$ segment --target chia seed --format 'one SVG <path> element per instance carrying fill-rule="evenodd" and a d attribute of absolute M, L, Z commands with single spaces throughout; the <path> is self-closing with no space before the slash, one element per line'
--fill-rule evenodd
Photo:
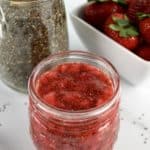
<path fill-rule="evenodd" d="M 133 121 L 133 125 L 136 125 L 136 121 Z"/>
<path fill-rule="evenodd" d="M 140 115 L 142 115 L 144 118 L 145 114 L 144 113 Z"/>
<path fill-rule="evenodd" d="M 8 85 L 13 88 L 20 91 L 26 92 L 27 86 L 27 81 L 29 76 L 33 69 L 42 59 L 55 52 L 61 50 L 65 50 L 68 48 L 67 25 L 66 27 L 65 9 L 63 4 L 63 0 L 47 0 L 43 1 L 37 0 L 30 1 L 28 0 L 24 1 L 20 0 L 0 0 L 1 9 L 0 10 L 1 15 L 0 16 L 2 35 L 0 35 L 1 40 L 0 45 L 0 71 L 2 80 Z"/>
<path fill-rule="evenodd" d="M 120 118 L 121 121 L 125 120 L 123 119 L 125 118 Z"/>
<path fill-rule="evenodd" d="M 138 120 L 142 120 L 142 118 L 140 117 L 138 117 Z"/>
<path fill-rule="evenodd" d="M 26 102 L 24 102 L 24 105 L 27 106 L 29 104 Z"/>
<path fill-rule="evenodd" d="M 147 138 L 143 139 L 146 141 L 149 139 Z"/>
<path fill-rule="evenodd" d="M 0 106 L 0 112 L 5 112 L 7 108 L 9 105 L 10 104 L 4 104 Z"/>
<path fill-rule="evenodd" d="M 143 127 L 145 128 L 143 129 L 147 131 L 149 129 L 147 127 Z"/>

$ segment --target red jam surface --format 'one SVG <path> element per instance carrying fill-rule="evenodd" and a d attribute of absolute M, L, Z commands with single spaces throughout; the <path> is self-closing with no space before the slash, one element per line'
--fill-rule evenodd
<path fill-rule="evenodd" d="M 119 100 L 110 109 L 99 116 L 92 119 L 79 121 L 77 120 L 74 122 L 67 122 L 64 116 L 64 120 L 60 120 L 51 115 L 37 109 L 36 105 L 31 99 L 30 104 L 30 112 L 31 132 L 33 140 L 38 150 L 112 150 L 115 141 L 118 133 L 119 123 L 118 109 L 119 107 Z M 92 108 L 102 107 L 104 105 L 109 102 L 109 101 L 114 94 L 114 90 L 113 86 L 112 81 L 103 71 L 91 65 L 86 64 L 82 63 L 65 63 L 57 66 L 39 76 L 36 87 L 36 91 L 42 102 L 49 106 L 59 109 L 73 112 L 77 111 L 88 110 Z"/>
<path fill-rule="evenodd" d="M 113 88 L 111 80 L 110 80 L 106 74 L 95 67 L 93 66 L 82 63 L 67 63 L 58 66 L 47 72 L 43 74 L 39 77 L 37 90 L 39 95 L 40 96 L 42 101 L 48 105 L 67 110 L 74 110 L 72 111 L 90 109 L 99 106 L 101 106 L 105 104 L 109 101 L 113 94 Z"/>

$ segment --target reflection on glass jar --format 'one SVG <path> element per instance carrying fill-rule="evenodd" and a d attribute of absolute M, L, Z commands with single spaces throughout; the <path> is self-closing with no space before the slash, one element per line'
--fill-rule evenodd
<path fill-rule="evenodd" d="M 3 1 L 0 1 L 0 61 L 0 72 L 2 80 L 11 87 L 20 91 L 25 92 L 27 87 L 27 81 L 30 74 L 34 66 L 40 61 L 44 58 L 53 53 L 60 50 L 66 50 L 68 46 L 67 28 L 66 24 L 65 11 L 63 0 L 7 0 Z"/>
<path fill-rule="evenodd" d="M 54 55 L 43 61 L 36 67 L 31 75 L 29 82 L 29 92 L 30 104 L 29 108 L 30 124 L 30 131 L 34 142 L 38 150 L 112 150 L 118 134 L 119 126 L 119 113 L 120 91 L 120 86 L 118 74 L 115 70 L 106 60 L 86 52 L 73 51 L 71 52 L 65 52 Z"/>

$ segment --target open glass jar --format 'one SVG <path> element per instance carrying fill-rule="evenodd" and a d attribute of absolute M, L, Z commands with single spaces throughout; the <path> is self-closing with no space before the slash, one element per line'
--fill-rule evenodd
<path fill-rule="evenodd" d="M 40 61 L 47 56 L 57 51 L 62 50 L 66 50 L 68 46 L 68 40 L 65 11 L 63 0 L 0 0 L 0 72 L 1 78 L 5 83 L 11 87 L 20 91 L 25 92 L 27 88 L 27 81 L 29 76 L 32 71 L 33 67 Z"/>
<path fill-rule="evenodd" d="M 30 77 L 28 87 L 30 103 L 29 107 L 30 125 L 30 131 L 34 142 L 38 150 L 112 150 L 118 134 L 119 124 L 119 110 L 120 92 L 120 88 L 119 77 L 115 69 L 106 60 L 89 53 L 85 52 L 75 51 L 65 52 L 56 54 L 46 59 L 39 64 L 34 70 Z M 101 95 L 100 100 L 100 104 L 106 97 L 106 103 L 97 106 L 82 110 L 75 110 L 69 107 L 74 104 L 75 108 L 84 108 L 80 106 L 83 105 L 85 109 L 88 104 L 86 100 L 89 97 L 85 97 L 85 101 L 80 101 L 81 97 L 78 99 L 72 99 L 69 94 L 72 93 L 71 95 L 76 97 L 76 91 L 71 90 L 79 84 L 80 85 L 76 87 L 81 89 L 78 90 L 83 97 L 84 94 L 92 97 L 92 91 L 95 90 L 94 87 L 86 93 L 82 92 L 83 87 L 87 88 L 86 83 L 90 80 L 94 78 L 87 78 L 91 74 L 86 74 L 83 70 L 86 68 L 92 68 L 93 73 L 93 67 L 97 68 L 100 72 L 102 79 L 100 82 L 101 89 L 101 93 L 96 93 Z M 60 99 L 54 100 L 53 94 L 48 93 L 48 102 L 52 102 L 55 106 L 46 104 L 43 100 L 39 93 L 49 92 L 49 90 L 55 81 L 54 89 L 57 90 L 57 87 L 67 88 L 67 91 L 64 92 L 68 99 Z M 73 71 L 73 75 L 76 79 L 73 86 L 70 80 L 72 80 L 68 74 L 68 73 L 71 69 Z M 107 85 L 109 83 L 111 83 L 113 90 L 111 91 L 107 90 Z M 83 78 L 78 79 L 78 72 L 76 75 L 76 69 L 77 71 L 79 66 L 80 74 Z M 95 86 L 99 87 L 98 84 L 98 80 L 92 80 Z M 101 86 L 101 83 L 108 81 L 109 80 L 105 86 Z M 64 107 L 63 103 L 60 102 L 67 100 L 66 106 Z M 61 65 L 61 73 L 57 73 L 58 69 Z M 58 101 L 61 108 L 56 107 Z M 66 66 L 69 65 L 72 65 L 69 70 Z M 52 83 L 49 77 L 52 76 L 53 81 Z M 54 71 L 56 66 L 56 72 L 48 72 L 50 71 Z M 41 82 L 43 86 L 39 89 Z M 111 97 L 107 96 L 112 92 Z M 96 71 L 95 75 L 100 73 Z M 59 80 L 59 77 L 62 77 L 62 80 Z M 61 92 L 60 88 L 57 92 Z M 107 91 L 104 95 L 103 91 Z M 86 67 L 84 69 L 80 66 Z M 46 78 L 44 77 L 46 74 Z M 105 77 L 109 77 L 107 79 Z M 67 83 L 66 81 L 67 76 Z M 51 82 L 48 84 L 46 83 Z"/>

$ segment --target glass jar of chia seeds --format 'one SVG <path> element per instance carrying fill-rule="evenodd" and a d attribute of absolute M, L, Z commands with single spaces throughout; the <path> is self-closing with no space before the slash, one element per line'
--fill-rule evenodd
<path fill-rule="evenodd" d="M 65 9 L 64 5 L 63 0 L 0 0 L 0 72 L 1 78 L 6 84 L 15 89 L 26 93 L 27 85 L 27 81 L 30 74 L 34 66 L 40 61 L 44 58 L 53 53 L 60 50 L 66 50 L 68 46 L 68 38 L 66 22 Z"/>
<path fill-rule="evenodd" d="M 53 55 L 41 62 L 34 70 L 29 80 L 29 87 L 28 85 L 30 103 L 29 107 L 30 125 L 30 130 L 34 144 L 38 150 L 113 150 L 114 144 L 117 138 L 119 127 L 119 114 L 120 92 L 120 83 L 118 74 L 111 64 L 104 59 L 92 54 L 86 52 L 72 51 L 64 52 Z"/>

